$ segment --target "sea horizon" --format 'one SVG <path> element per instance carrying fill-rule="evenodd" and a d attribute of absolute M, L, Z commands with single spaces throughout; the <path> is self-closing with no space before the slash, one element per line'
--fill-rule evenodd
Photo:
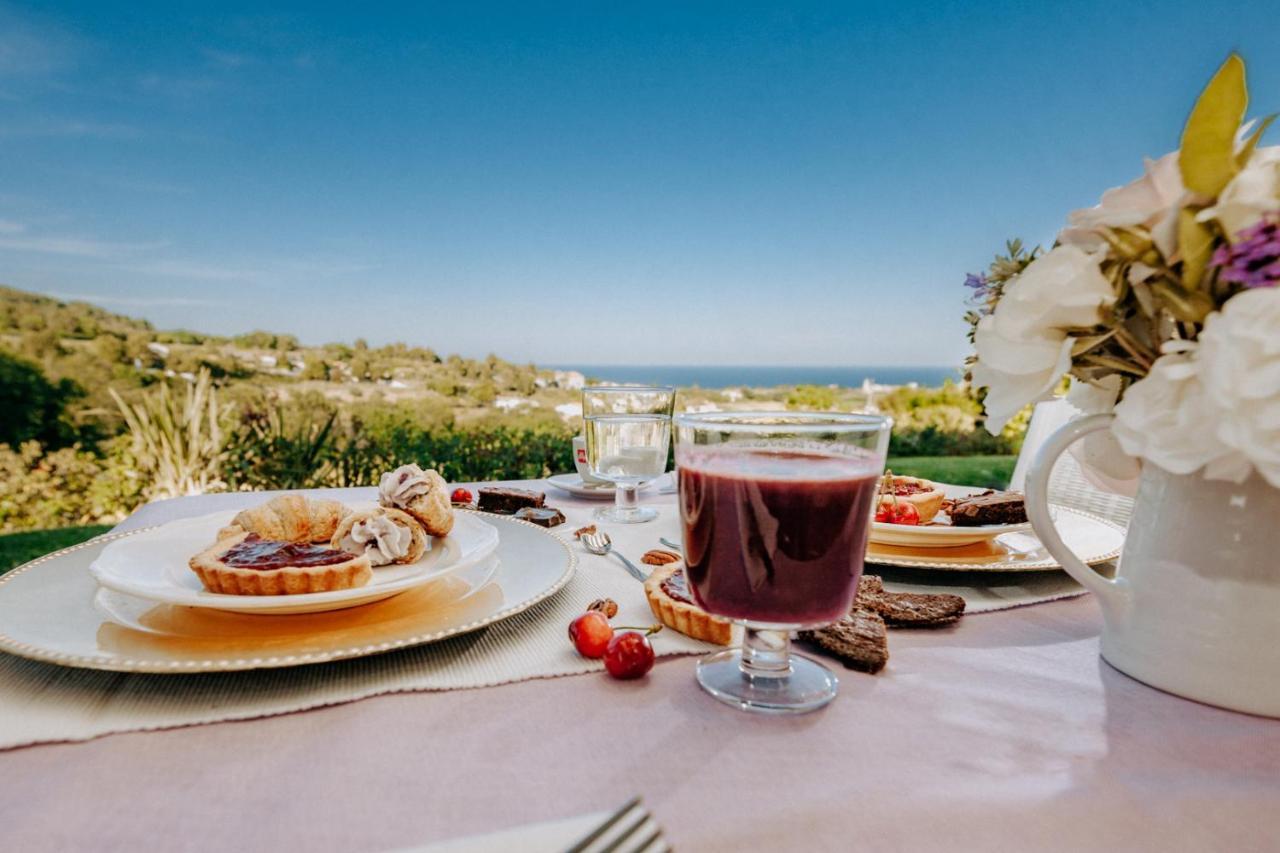
<path fill-rule="evenodd" d="M 946 379 L 959 380 L 962 374 L 958 367 L 938 366 L 862 365 L 806 366 L 715 365 L 602 365 L 556 364 L 544 366 L 550 369 L 578 371 L 591 380 L 633 383 L 645 383 L 714 389 L 739 386 L 764 388 L 780 386 L 811 385 L 859 388 L 868 379 L 879 385 L 906 385 L 914 383 L 926 387 L 941 386 Z"/>

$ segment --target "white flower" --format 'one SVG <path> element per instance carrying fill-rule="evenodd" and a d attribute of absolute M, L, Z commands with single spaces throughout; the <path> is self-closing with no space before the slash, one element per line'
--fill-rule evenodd
<path fill-rule="evenodd" d="M 1174 151 L 1154 161 L 1147 158 L 1143 176 L 1123 187 L 1112 188 L 1104 193 L 1098 205 L 1072 212 L 1068 218 L 1069 226 L 1059 234 L 1059 242 L 1078 246 L 1088 251 L 1098 251 L 1107 245 L 1100 235 L 1102 228 L 1143 226 L 1149 230 L 1158 249 L 1165 258 L 1171 258 L 1176 250 L 1177 228 L 1177 214 L 1185 193 L 1178 164 L 1178 152 Z"/>
<path fill-rule="evenodd" d="M 1101 321 L 1100 308 L 1115 302 L 1114 290 L 1099 269 L 1097 259 L 1077 247 L 1065 245 L 1057 247 L 1032 263 L 1013 281 L 1008 284 L 993 314 L 983 317 L 975 330 L 975 347 L 978 360 L 973 369 L 974 385 L 987 388 L 987 427 L 994 435 L 1025 405 L 1049 397 L 1059 379 L 1070 369 L 1072 341 L 1065 332 L 1069 328 L 1094 325 Z"/>
<path fill-rule="evenodd" d="M 1131 386 L 1117 407 L 1113 431 L 1124 450 L 1176 474 L 1189 474 L 1203 468 L 1206 478 L 1243 482 L 1255 468 L 1271 485 L 1280 489 L 1280 288 L 1263 288 L 1239 293 L 1208 318 L 1197 345 L 1160 357 L 1147 377 Z"/>
<path fill-rule="evenodd" d="M 1193 351 L 1165 354 L 1157 359 L 1148 376 L 1132 385 L 1116 408 L 1113 432 L 1122 448 L 1131 455 L 1145 459 L 1174 474 L 1190 474 L 1212 461 L 1230 455 L 1230 450 L 1215 437 L 1212 417 L 1207 410 L 1209 403 L 1199 380 Z"/>
<path fill-rule="evenodd" d="M 1210 315 L 1200 336 L 1197 357 L 1200 379 L 1212 404 L 1217 437 L 1225 445 L 1237 451 L 1241 459 L 1226 460 L 1214 470 L 1206 473 L 1212 478 L 1242 481 L 1249 473 L 1245 459 L 1274 486 L 1280 489 L 1280 287 L 1247 290 L 1231 298 L 1221 311 Z"/>
<path fill-rule="evenodd" d="M 1219 195 L 1215 205 L 1204 210 L 1197 216 L 1198 221 L 1218 220 L 1229 241 L 1235 242 L 1240 233 L 1256 223 L 1267 213 L 1280 209 L 1280 146 L 1270 146 L 1256 149 L 1246 167 L 1236 174 Z"/>

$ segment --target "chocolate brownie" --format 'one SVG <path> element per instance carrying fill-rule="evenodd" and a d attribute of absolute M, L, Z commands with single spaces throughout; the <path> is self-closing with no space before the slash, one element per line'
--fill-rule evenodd
<path fill-rule="evenodd" d="M 1021 524 L 1027 521 L 1024 497 L 1019 493 L 990 491 L 980 495 L 959 499 L 954 502 L 950 510 L 951 521 L 954 526 L 966 527 L 1001 524 Z"/>
<path fill-rule="evenodd" d="M 478 510 L 499 514 L 513 514 L 522 508 L 531 507 L 542 507 L 545 503 L 545 494 L 522 489 L 498 487 L 483 487 L 478 489 L 478 502 L 477 506 Z"/>
<path fill-rule="evenodd" d="M 881 577 L 874 575 L 863 575 L 860 580 L 854 610 L 861 608 L 873 611 L 882 617 L 889 628 L 929 628 L 945 626 L 956 622 L 964 612 L 966 604 L 962 597 L 951 594 L 898 593 L 884 590 Z"/>
<path fill-rule="evenodd" d="M 524 507 L 514 512 L 514 517 L 548 528 L 564 523 L 566 519 L 563 513 L 558 509 L 547 507 Z"/>
<path fill-rule="evenodd" d="M 814 644 L 832 654 L 847 668 L 868 673 L 876 673 L 883 669 L 889 658 L 885 623 L 879 615 L 867 609 L 858 608 L 850 615 L 831 625 L 818 629 L 798 632 L 799 639 Z"/>

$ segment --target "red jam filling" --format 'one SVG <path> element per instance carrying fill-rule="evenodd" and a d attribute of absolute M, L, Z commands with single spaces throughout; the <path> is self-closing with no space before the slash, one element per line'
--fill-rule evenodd
<path fill-rule="evenodd" d="M 934 488 L 916 483 L 895 483 L 893 489 L 893 495 L 902 497 L 925 493 L 932 492 Z"/>
<path fill-rule="evenodd" d="M 667 578 L 661 581 L 660 587 L 666 595 L 675 600 L 691 604 L 693 603 L 683 570 L 677 570 Z"/>
<path fill-rule="evenodd" d="M 257 534 L 251 533 L 221 556 L 220 560 L 227 566 L 255 570 L 273 570 L 289 567 L 313 567 L 339 564 L 353 559 L 353 555 L 343 551 L 312 544 L 265 540 Z"/>

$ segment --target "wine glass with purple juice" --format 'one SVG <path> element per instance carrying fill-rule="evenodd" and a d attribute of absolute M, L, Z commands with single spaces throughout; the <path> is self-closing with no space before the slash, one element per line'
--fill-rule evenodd
<path fill-rule="evenodd" d="M 743 647 L 702 658 L 696 671 L 699 684 L 716 698 L 749 711 L 806 712 L 823 706 L 836 696 L 838 678 L 821 663 L 790 653 L 790 632 L 836 622 L 849 613 L 861 574 L 878 481 L 883 471 L 892 420 L 877 416 L 828 413 L 739 412 L 684 414 L 675 417 L 676 457 L 687 582 L 698 605 L 712 614 L 726 617 L 744 627 Z"/>

